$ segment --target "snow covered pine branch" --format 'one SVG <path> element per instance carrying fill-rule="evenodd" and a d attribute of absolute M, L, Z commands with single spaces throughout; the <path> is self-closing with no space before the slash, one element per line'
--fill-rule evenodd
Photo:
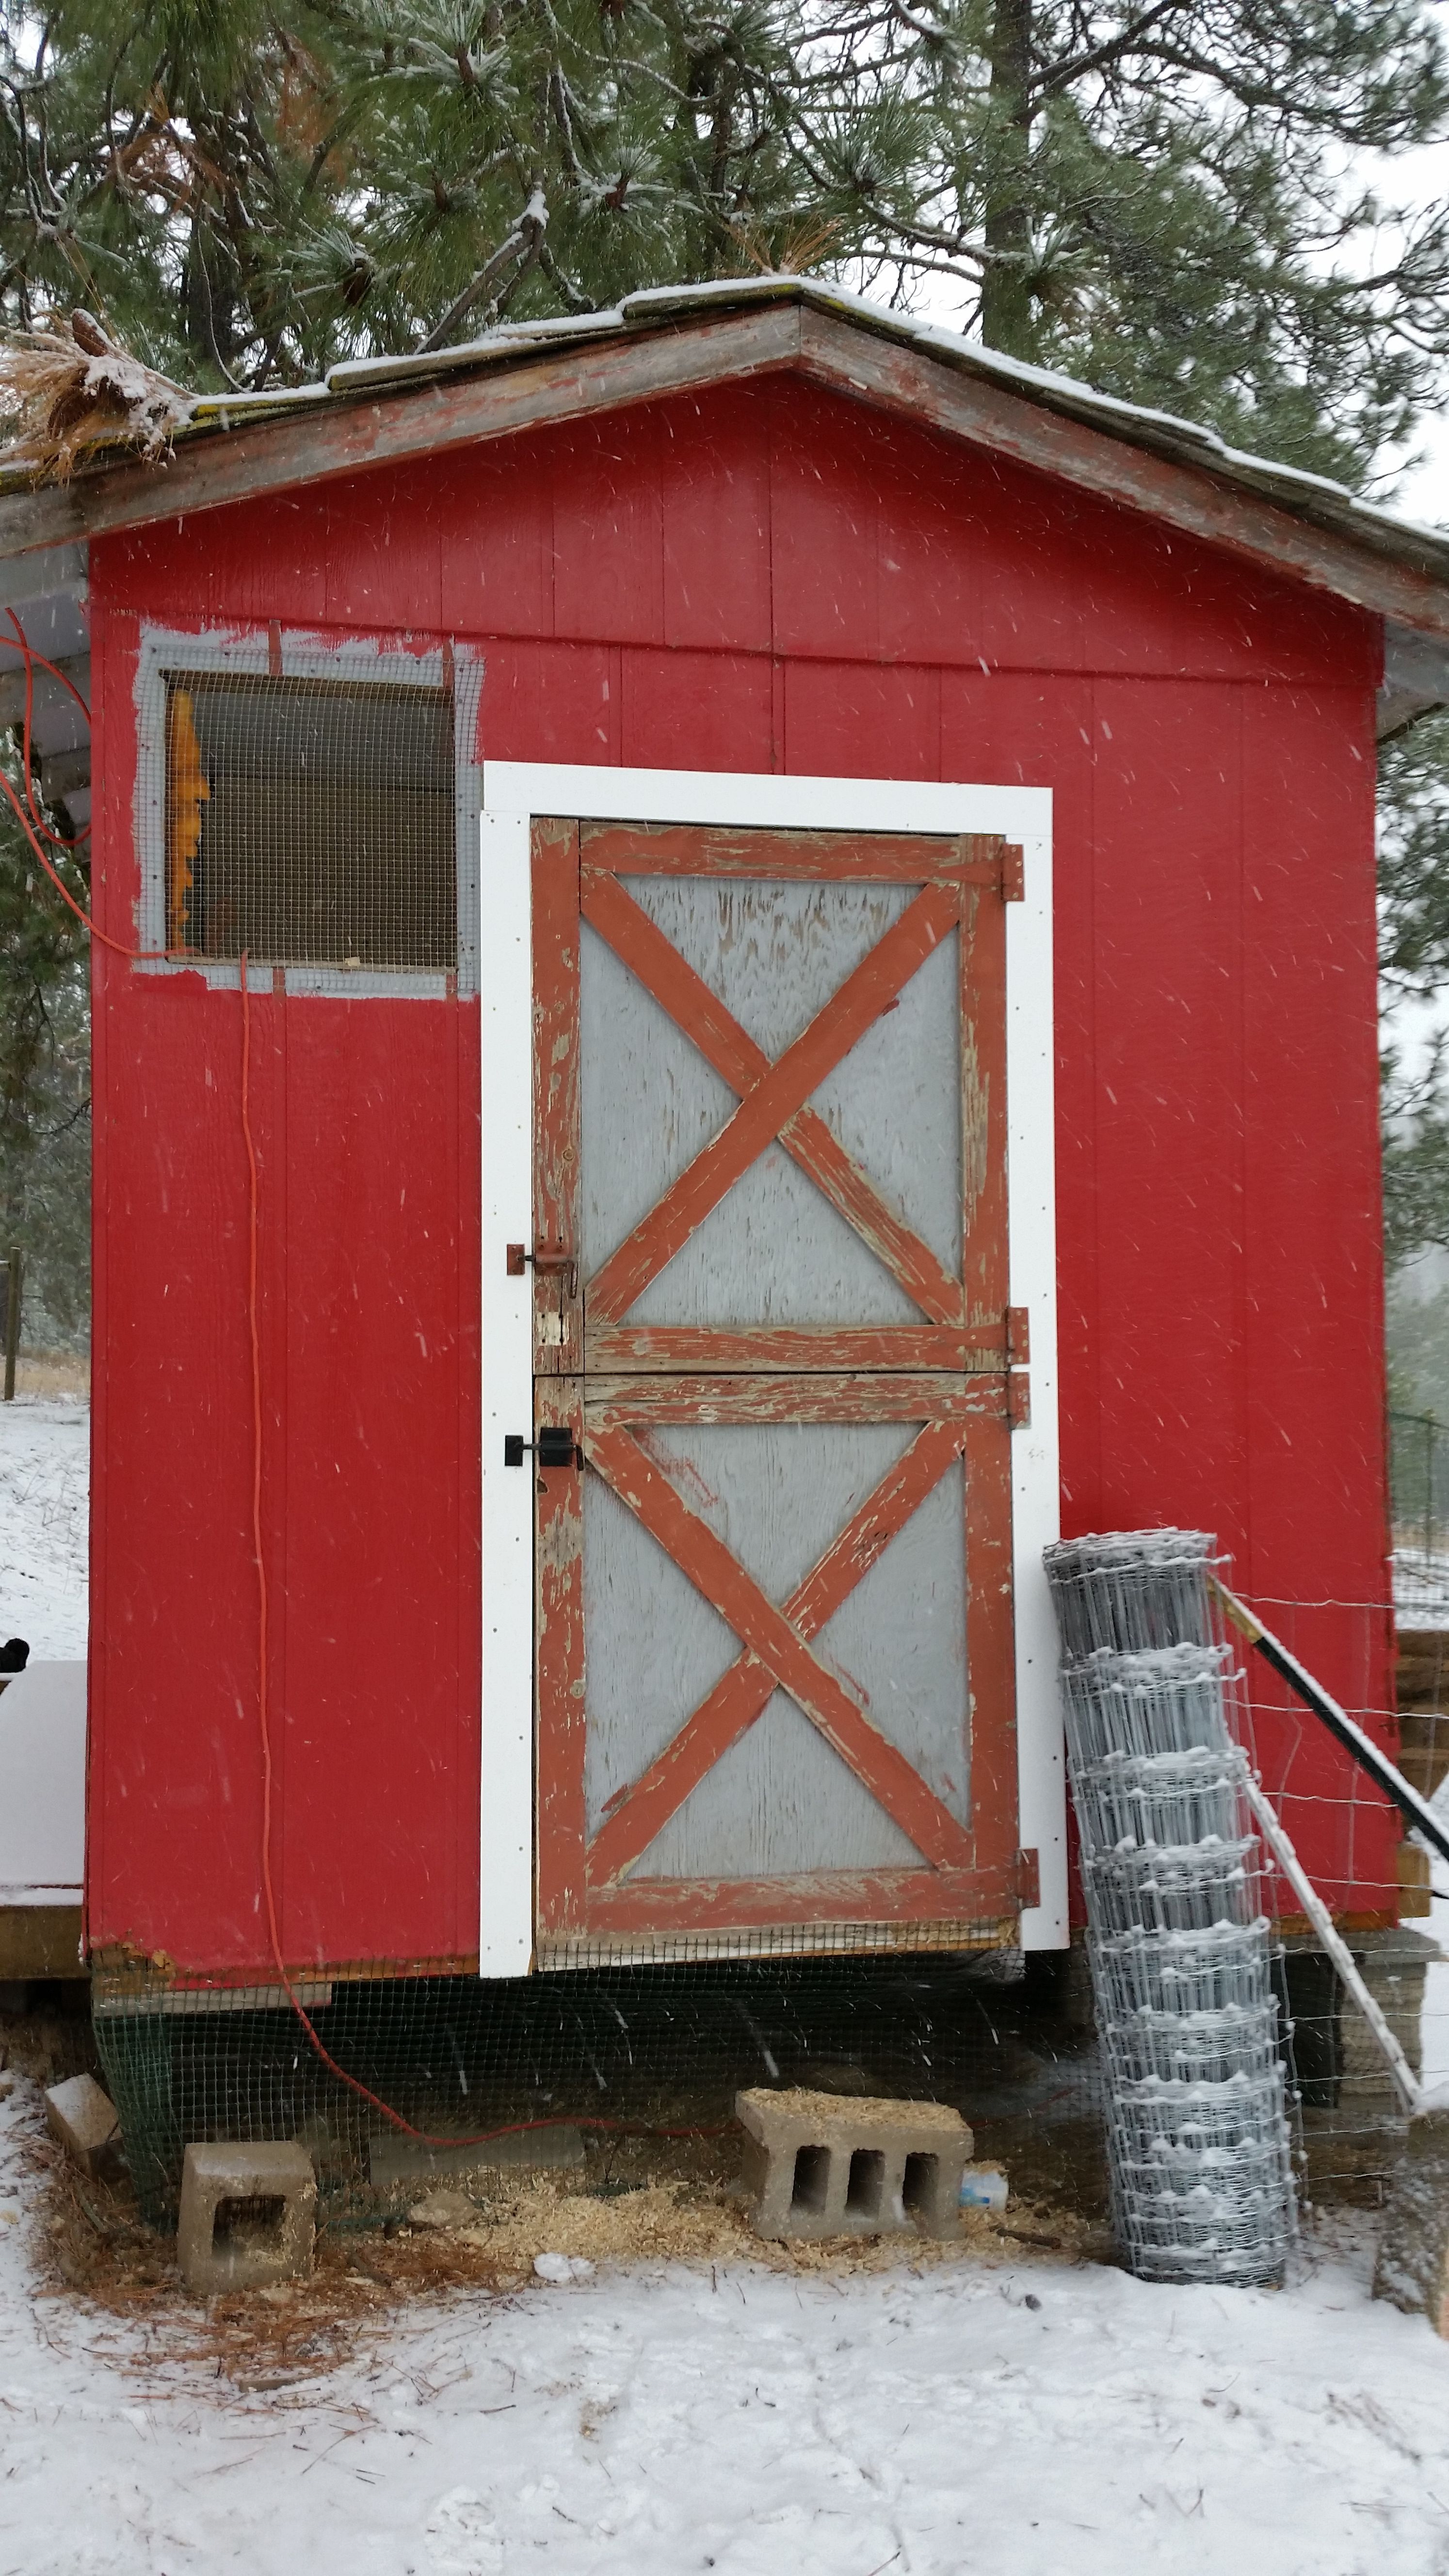
<path fill-rule="evenodd" d="M 192 414 L 195 399 L 112 341 L 90 313 L 79 307 L 67 319 L 53 316 L 48 328 L 13 333 L 0 342 L 0 419 L 14 425 L 0 455 L 5 463 L 29 468 L 36 480 L 66 481 L 89 450 L 131 445 L 149 459 L 157 458 Z"/>

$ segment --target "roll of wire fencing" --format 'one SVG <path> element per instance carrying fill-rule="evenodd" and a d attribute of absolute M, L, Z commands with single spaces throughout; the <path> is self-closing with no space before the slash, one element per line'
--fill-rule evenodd
<path fill-rule="evenodd" d="M 1147 2280 L 1269 2284 L 1281 2279 L 1296 2231 L 1286 2077 L 1259 1845 L 1248 1824 L 1246 1758 L 1228 1722 L 1228 1649 L 1214 1641 L 1208 1581 L 1215 1543 L 1207 1533 L 1165 1530 L 1078 1539 L 1044 1551 L 1063 1650 L 1062 1684 L 1071 1782 L 1081 1841 L 1088 1953 L 1104 2060 L 1110 2181 L 1115 2228 L 1133 2272 Z"/>

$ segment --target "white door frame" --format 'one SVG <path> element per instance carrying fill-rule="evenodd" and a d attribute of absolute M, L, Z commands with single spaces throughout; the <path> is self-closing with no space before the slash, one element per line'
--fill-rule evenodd
<path fill-rule="evenodd" d="M 488 762 L 483 771 L 481 910 L 483 1612 L 479 1968 L 485 1978 L 524 1975 L 534 1959 L 533 1477 L 503 1468 L 504 1434 L 530 1434 L 533 1420 L 532 1279 L 507 1276 L 506 1244 L 532 1240 L 532 998 L 530 828 L 536 814 L 593 820 L 925 834 L 999 834 L 1025 849 L 1025 901 L 1006 906 L 1009 1303 L 1029 1310 L 1031 1423 L 1012 1432 L 1015 1623 L 1021 1845 L 1039 1852 L 1041 1902 L 1020 1918 L 1025 1948 L 1059 1948 L 1068 1940 L 1064 1757 L 1056 1681 L 1056 1636 L 1040 1551 L 1059 1534 L 1050 790 L 1024 787 Z"/>

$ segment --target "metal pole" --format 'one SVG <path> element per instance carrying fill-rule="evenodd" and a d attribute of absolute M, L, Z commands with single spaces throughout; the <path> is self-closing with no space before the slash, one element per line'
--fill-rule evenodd
<path fill-rule="evenodd" d="M 14 1400 L 16 1369 L 20 1338 L 22 1269 L 22 1254 L 19 1246 L 9 1247 L 6 1264 L 7 1284 L 5 1334 L 4 1401 Z"/>
<path fill-rule="evenodd" d="M 1433 1490 L 1434 1428 L 1432 1420 L 1426 1418 L 1424 1425 L 1426 1458 L 1425 1463 L 1426 1482 L 1424 1552 L 1424 1573 L 1427 1582 L 1429 1571 L 1433 1525 Z"/>

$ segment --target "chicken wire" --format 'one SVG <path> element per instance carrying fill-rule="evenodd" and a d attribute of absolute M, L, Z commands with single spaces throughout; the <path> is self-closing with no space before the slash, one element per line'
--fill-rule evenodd
<path fill-rule="evenodd" d="M 1247 1827 L 1245 1757 L 1232 1738 L 1226 1699 L 1228 1651 L 1213 1639 L 1208 1582 L 1215 1542 L 1206 1533 L 1166 1530 L 1087 1537 L 1044 1552 L 1063 1648 L 1062 1691 L 1088 1917 L 1087 1946 L 1106 2068 L 1108 2152 L 1115 2226 L 1133 2269 L 1144 2278 L 1230 2282 L 1280 2280 L 1296 2227 L 1280 2018 L 1258 1843 Z"/>
<path fill-rule="evenodd" d="M 166 820 L 167 948 L 212 959 L 361 969 L 446 969 L 458 966 L 454 710 L 451 690 L 422 684 L 287 677 L 251 672 L 189 670 L 166 674 Z"/>
<path fill-rule="evenodd" d="M 581 2130 L 590 2151 L 586 2188 L 612 2188 L 616 2154 L 665 2172 L 726 2171 L 737 2158 L 733 2098 L 741 2085 L 765 2084 L 949 2102 L 972 2120 L 1012 2099 L 1017 2137 L 1046 2130 L 1092 2088 L 1090 2059 L 1057 2067 L 1020 2047 L 1024 2022 L 1038 2034 L 1020 1953 L 967 1956 L 773 1958 L 582 1970 L 505 1981 L 434 1972 L 390 1976 L 364 1962 L 297 1989 L 321 2042 L 338 2064 L 421 2131 L 458 2144 L 490 2131 L 512 2131 L 477 2167 L 555 2164 L 559 2124 Z M 174 2226 L 184 2150 L 190 2141 L 304 2139 L 314 2156 L 323 2211 L 332 2226 L 382 2225 L 406 2211 L 425 2186 L 420 2173 L 379 2180 L 379 2148 L 399 2135 L 382 2112 L 328 2072 L 278 1988 L 178 1990 L 149 1972 L 100 1970 L 93 1977 L 94 2030 L 101 2075 L 118 2109 L 128 2166 L 149 2222 Z M 1027 2069 L 1026 2096 L 1003 2089 L 1017 2060 Z M 1030 2109 L 1031 2083 L 1053 2108 Z"/>

